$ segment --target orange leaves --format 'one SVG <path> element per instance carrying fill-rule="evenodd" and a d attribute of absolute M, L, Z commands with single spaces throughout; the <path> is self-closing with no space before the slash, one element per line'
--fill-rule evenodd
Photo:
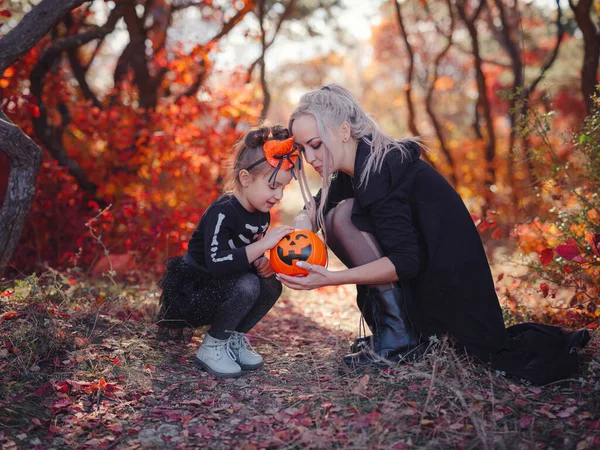
<path fill-rule="evenodd" d="M 54 383 L 54 390 L 61 394 L 70 395 L 74 395 L 82 393 L 92 394 L 100 392 L 109 394 L 121 390 L 116 383 L 107 382 L 103 376 L 100 379 L 93 382 L 88 382 L 72 380 L 66 380 Z M 60 400 L 52 406 L 60 409 L 64 409 L 72 404 L 72 400 L 63 396 Z"/>
<path fill-rule="evenodd" d="M 454 86 L 454 81 L 451 77 L 447 76 L 442 76 L 436 80 L 434 84 L 434 88 L 439 91 L 444 91 L 452 89 Z"/>
<path fill-rule="evenodd" d="M 87 393 L 94 393 L 99 391 L 101 392 L 105 390 L 107 386 L 107 384 L 104 378 L 105 377 L 101 377 L 97 382 L 90 383 L 88 386 L 84 387 L 84 391 Z"/>
<path fill-rule="evenodd" d="M 79 164 L 88 177 L 99 188 L 92 194 L 84 193 L 67 169 L 60 167 L 46 152 L 38 180 L 36 196 L 22 238 L 23 246 L 15 255 L 14 266 L 27 273 L 41 260 L 60 270 L 75 265 L 84 268 L 99 264 L 94 270 L 101 273 L 109 270 L 102 243 L 109 249 L 118 275 L 136 269 L 155 268 L 165 255 L 180 254 L 205 208 L 218 196 L 223 176 L 222 162 L 239 136 L 241 128 L 235 124 L 253 123 L 260 114 L 255 97 L 254 87 L 246 84 L 244 74 L 220 77 L 211 84 L 203 84 L 199 95 L 181 96 L 201 77 L 209 78 L 213 61 L 209 54 L 217 49 L 211 45 L 198 45 L 190 49 L 158 53 L 157 66 L 170 70 L 160 91 L 156 109 L 141 112 L 138 108 L 139 91 L 127 76 L 115 91 L 107 92 L 101 108 L 94 107 L 82 95 L 77 85 L 60 71 L 48 74 L 44 96 L 50 121 L 58 125 L 62 119 L 56 105 L 63 101 L 69 109 L 71 121 L 62 138 L 69 157 Z M 47 39 L 0 75 L 0 85 L 5 102 L 3 106 L 10 118 L 26 133 L 33 137 L 32 119 L 41 113 L 37 101 L 32 95 L 23 95 L 31 70 L 48 44 Z M 110 212 L 90 222 L 108 204 L 112 204 Z M 179 230 L 178 240 L 166 235 L 171 230 Z"/>
<path fill-rule="evenodd" d="M 0 88 L 5 88 L 9 86 L 10 84 L 10 80 L 8 80 L 14 76 L 15 71 L 13 67 L 10 67 L 5 70 L 2 78 L 0 78 Z"/>

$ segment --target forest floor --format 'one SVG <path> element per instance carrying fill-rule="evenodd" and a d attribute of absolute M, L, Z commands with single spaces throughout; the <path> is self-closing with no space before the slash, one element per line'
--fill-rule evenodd
<path fill-rule="evenodd" d="M 503 376 L 457 352 L 445 339 L 434 343 L 422 360 L 383 371 L 346 375 L 339 373 L 340 361 L 360 326 L 352 287 L 324 288 L 309 292 L 284 291 L 282 298 L 250 335 L 254 348 L 265 357 L 265 367 L 236 379 L 218 380 L 191 364 L 204 330 L 197 330 L 189 343 L 161 342 L 156 339 L 157 327 L 151 323 L 157 310 L 158 291 L 152 282 L 113 283 L 109 281 L 77 280 L 66 274 L 49 271 L 40 278 L 29 277 L 0 294 L 0 421 L 0 445 L 2 449 L 123 448 L 239 448 L 247 450 L 265 448 L 300 448 L 563 449 L 600 448 L 600 333 L 594 329 L 591 342 L 581 353 L 581 372 L 579 377 L 539 387 Z M 500 276 L 496 266 L 494 275 L 508 285 L 518 277 Z"/>

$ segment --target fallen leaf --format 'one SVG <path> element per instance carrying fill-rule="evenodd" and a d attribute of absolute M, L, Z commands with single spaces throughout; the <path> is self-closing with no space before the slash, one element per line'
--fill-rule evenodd
<path fill-rule="evenodd" d="M 565 418 L 570 417 L 577 408 L 576 406 L 574 406 L 566 408 L 558 413 L 557 414 L 558 417 Z"/>
<path fill-rule="evenodd" d="M 4 312 L 0 317 L 1 319 L 8 320 L 12 319 L 17 318 L 19 314 L 15 311 Z"/>
<path fill-rule="evenodd" d="M 533 417 L 522 417 L 519 422 L 520 428 L 526 428 L 535 421 Z"/>

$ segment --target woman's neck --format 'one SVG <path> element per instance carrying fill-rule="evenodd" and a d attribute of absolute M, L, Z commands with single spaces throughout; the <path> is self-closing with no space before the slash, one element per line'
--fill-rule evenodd
<path fill-rule="evenodd" d="M 359 140 L 351 138 L 347 145 L 344 149 L 344 158 L 341 165 L 339 169 L 342 172 L 347 174 L 352 177 L 354 177 L 355 161 L 356 161 L 357 151 Z"/>

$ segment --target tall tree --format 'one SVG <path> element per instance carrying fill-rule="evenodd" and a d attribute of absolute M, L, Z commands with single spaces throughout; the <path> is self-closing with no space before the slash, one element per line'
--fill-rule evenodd
<path fill-rule="evenodd" d="M 7 190 L 0 213 L 0 276 L 3 274 L 15 249 L 23 228 L 26 216 L 31 206 L 35 191 L 36 179 L 41 165 L 42 149 L 18 127 L 0 110 L 0 149 L 8 158 L 10 167 Z M 16 27 L 0 40 L 0 73 L 4 73 L 6 69 L 31 49 L 55 24 L 59 19 L 75 8 L 83 4 L 86 0 L 43 0 L 26 15 Z"/>
<path fill-rule="evenodd" d="M 495 175 L 494 162 L 496 154 L 496 136 L 492 117 L 490 100 L 488 96 L 487 81 L 483 71 L 483 61 L 480 51 L 479 33 L 477 23 L 481 13 L 486 6 L 486 0 L 481 0 L 473 12 L 469 11 L 468 3 L 464 0 L 456 0 L 455 5 L 459 15 L 464 23 L 469 33 L 471 40 L 472 52 L 475 75 L 478 92 L 478 100 L 474 123 L 474 128 L 476 133 L 479 137 L 483 137 L 479 122 L 483 118 L 486 130 L 485 143 L 486 150 L 485 157 L 487 165 L 486 172 L 486 187 L 489 189 L 495 182 Z"/>
<path fill-rule="evenodd" d="M 584 59 L 581 71 L 581 87 L 588 114 L 591 112 L 594 106 L 593 98 L 598 82 L 598 71 L 600 59 L 600 13 L 596 10 L 596 24 L 592 17 L 592 7 L 594 4 L 594 0 L 581 0 L 577 3 L 573 0 L 569 0 L 569 4 L 574 14 L 578 25 L 582 32 L 584 41 Z M 597 3 L 595 8 L 598 8 Z"/>
<path fill-rule="evenodd" d="M 521 48 L 523 37 L 520 32 L 522 25 L 518 4 L 516 0 L 511 4 L 502 0 L 494 0 L 495 7 L 499 18 L 499 25 L 496 25 L 490 9 L 488 9 L 488 24 L 493 31 L 496 39 L 507 53 L 510 59 L 513 78 L 509 110 L 510 123 L 509 150 L 513 148 L 515 141 L 517 123 L 520 117 L 526 113 L 526 104 L 541 80 L 556 60 L 564 35 L 564 26 L 562 22 L 562 10 L 560 4 L 560 0 L 556 0 L 556 41 L 551 51 L 547 57 L 537 76 L 531 83 L 527 84 L 525 78 L 525 64 Z"/>
<path fill-rule="evenodd" d="M 440 64 L 451 48 L 453 44 L 453 38 L 455 26 L 454 14 L 450 0 L 446 0 L 446 4 L 450 20 L 448 30 L 444 31 L 434 20 L 431 16 L 430 10 L 427 3 L 425 3 L 430 19 L 435 23 L 438 33 L 443 36 L 447 40 L 446 44 L 435 57 L 433 62 L 433 66 L 428 72 L 425 104 L 427 113 L 430 119 L 439 142 L 440 148 L 445 156 L 450 167 L 450 180 L 453 185 L 457 187 L 456 169 L 454 159 L 446 142 L 441 122 L 434 108 L 433 103 L 435 87 L 438 80 Z"/>

